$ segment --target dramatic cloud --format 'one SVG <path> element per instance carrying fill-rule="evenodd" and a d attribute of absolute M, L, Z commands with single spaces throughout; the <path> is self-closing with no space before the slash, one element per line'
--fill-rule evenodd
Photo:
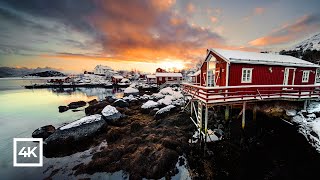
<path fill-rule="evenodd" d="M 250 45 L 255 46 L 264 46 L 281 44 L 290 42 L 291 41 L 298 39 L 305 36 L 306 34 L 311 33 L 318 31 L 319 31 L 320 23 L 320 19 L 319 15 L 305 15 L 297 20 L 293 23 L 284 25 L 279 29 L 274 30 L 271 34 L 254 40 L 249 42 Z"/>
<path fill-rule="evenodd" d="M 217 23 L 218 22 L 218 18 L 214 16 L 213 15 L 210 19 L 212 23 Z"/>
<path fill-rule="evenodd" d="M 45 45 L 47 53 L 42 53 L 42 57 L 54 57 L 66 59 L 76 58 L 119 61 L 159 62 L 164 59 L 170 59 L 183 60 L 187 62 L 195 61 L 198 57 L 203 57 L 206 48 L 216 46 L 222 46 L 225 40 L 217 34 L 208 29 L 189 24 L 184 18 L 173 12 L 172 8 L 175 3 L 175 0 L 165 0 L 161 1 L 155 0 L 134 0 L 130 1 L 124 0 L 97 0 L 93 1 L 81 0 L 33 0 L 27 1 L 11 0 L 3 1 L 2 7 L 6 10 L 0 9 L 0 14 L 5 18 L 10 18 L 15 24 L 34 23 L 43 29 L 44 32 L 50 29 L 55 32 L 50 33 L 47 38 L 49 42 Z M 188 11 L 192 12 L 196 11 L 194 5 L 188 4 Z M 2 47 L 2 52 L 13 53 L 17 50 L 12 50 Z M 39 29 L 35 27 L 27 30 L 31 32 Z M 13 15 L 7 12 L 20 12 Z M 41 36 L 34 37 L 41 40 Z M 67 50 L 61 46 L 68 47 Z M 42 36 L 42 41 L 46 38 Z M 17 44 L 15 47 L 20 48 Z"/>
<path fill-rule="evenodd" d="M 190 14 L 195 12 L 195 7 L 192 3 L 188 3 L 186 9 L 189 14 L 190 12 Z"/>

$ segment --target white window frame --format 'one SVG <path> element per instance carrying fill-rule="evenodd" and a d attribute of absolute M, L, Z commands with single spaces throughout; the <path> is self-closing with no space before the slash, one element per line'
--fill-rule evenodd
<path fill-rule="evenodd" d="M 252 83 L 252 74 L 253 68 L 242 68 L 241 83 Z M 244 78 L 244 74 L 246 75 L 245 80 Z M 248 77 L 248 73 L 249 71 L 249 75 Z"/>
<path fill-rule="evenodd" d="M 311 71 L 303 71 L 302 76 L 302 82 L 307 83 L 305 82 L 309 82 L 310 72 Z"/>

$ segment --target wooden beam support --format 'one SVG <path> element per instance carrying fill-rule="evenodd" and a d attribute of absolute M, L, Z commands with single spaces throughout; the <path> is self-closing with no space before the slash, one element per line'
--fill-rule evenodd
<path fill-rule="evenodd" d="M 243 102 L 242 116 L 242 129 L 246 128 L 245 127 L 245 112 L 246 106 L 246 102 Z"/>
<path fill-rule="evenodd" d="M 226 105 L 225 112 L 225 121 L 228 121 L 230 116 L 230 106 L 228 105 Z"/>
<path fill-rule="evenodd" d="M 205 108 L 205 143 L 207 141 L 208 127 L 208 107 L 206 103 Z"/>
<path fill-rule="evenodd" d="M 253 109 L 253 121 L 256 121 L 257 113 L 257 105 L 255 102 Z"/>

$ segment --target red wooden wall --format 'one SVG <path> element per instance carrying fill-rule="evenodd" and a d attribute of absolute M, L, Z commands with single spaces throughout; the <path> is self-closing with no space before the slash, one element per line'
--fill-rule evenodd
<path fill-rule="evenodd" d="M 282 85 L 283 83 L 285 66 L 257 65 L 247 64 L 243 64 L 231 63 L 230 67 L 229 80 L 229 86 L 248 85 Z M 294 67 L 292 68 L 296 68 L 295 76 L 294 85 L 311 84 L 314 84 L 316 73 L 315 75 L 316 69 L 317 68 L 303 67 Z M 242 73 L 242 68 L 253 68 L 252 73 L 252 82 L 250 83 L 241 83 Z M 311 70 L 309 77 L 309 81 L 305 83 L 302 83 L 302 78 L 303 70 Z M 272 68 L 272 72 L 268 71 L 270 66 Z M 294 77 L 289 76 L 289 79 Z"/>

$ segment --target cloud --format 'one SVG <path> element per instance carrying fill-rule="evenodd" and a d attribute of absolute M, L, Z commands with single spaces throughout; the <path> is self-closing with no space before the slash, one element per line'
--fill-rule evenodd
<path fill-rule="evenodd" d="M 218 22 L 218 18 L 214 16 L 212 16 L 211 15 L 210 20 L 212 23 L 217 23 Z"/>
<path fill-rule="evenodd" d="M 190 2 L 191 3 L 188 3 L 186 8 L 187 12 L 191 14 L 195 12 L 195 10 L 196 10 L 194 5 Z"/>
<path fill-rule="evenodd" d="M 288 24 L 283 25 L 281 28 L 273 30 L 272 33 L 266 36 L 261 37 L 249 42 L 250 45 L 255 46 L 265 46 L 282 44 L 287 43 L 291 41 L 296 40 L 303 37 L 309 33 L 313 33 L 317 31 L 319 31 L 320 23 L 320 16 L 318 15 L 305 15 L 296 20 L 295 22 Z"/>
<path fill-rule="evenodd" d="M 259 7 L 258 7 L 254 9 L 254 14 L 256 15 L 260 15 L 264 13 L 265 12 L 265 8 Z"/>
<path fill-rule="evenodd" d="M 211 47 L 220 47 L 225 44 L 225 40 L 220 36 L 209 29 L 189 24 L 185 18 L 173 12 L 174 0 L 165 0 L 161 1 L 155 0 L 134 0 L 130 1 L 122 0 L 96 0 L 92 1 L 82 0 L 57 0 L 53 1 L 49 0 L 31 0 L 27 2 L 15 0 L 4 0 L 5 7 L 15 12 L 19 12 L 19 17 L 9 21 L 15 21 L 18 26 L 19 21 L 27 22 L 26 16 L 39 20 L 44 27 L 50 27 L 54 24 L 56 32 L 43 37 L 35 36 L 39 40 L 45 40 L 49 42 L 43 46 L 52 50 L 46 52 L 38 51 L 42 53 L 41 57 L 48 57 L 64 59 L 91 59 L 111 61 L 128 61 L 151 62 L 159 62 L 164 59 L 179 59 L 189 63 L 197 59 L 204 56 L 206 48 Z M 194 12 L 195 8 L 192 3 L 189 7 L 190 12 Z M 27 30 L 35 35 L 36 28 L 32 28 Z M 19 40 L 19 43 L 33 45 L 25 41 Z M 4 52 L 8 53 L 15 52 L 2 48 Z M 44 29 L 39 31 L 48 32 Z"/>

